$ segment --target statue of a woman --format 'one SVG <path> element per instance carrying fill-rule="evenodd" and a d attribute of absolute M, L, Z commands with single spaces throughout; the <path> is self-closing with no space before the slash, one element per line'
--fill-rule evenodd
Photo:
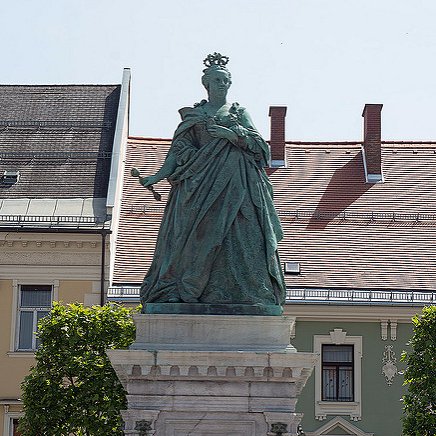
<path fill-rule="evenodd" d="M 269 160 L 269 148 L 256 130 L 246 110 L 237 103 L 229 104 L 226 98 L 231 82 L 231 75 L 226 66 L 228 58 L 216 52 L 206 58 L 202 82 L 208 92 L 208 100 L 180 110 L 182 121 L 176 130 L 172 144 L 164 163 L 158 172 L 152 176 L 140 178 L 141 185 L 148 187 L 167 177 L 172 186 L 161 224 L 153 260 L 141 287 L 141 303 L 187 303 L 265 305 L 282 305 L 285 297 L 285 285 L 277 251 L 277 243 L 282 237 L 282 229 L 273 204 L 271 185 L 263 169 Z"/>

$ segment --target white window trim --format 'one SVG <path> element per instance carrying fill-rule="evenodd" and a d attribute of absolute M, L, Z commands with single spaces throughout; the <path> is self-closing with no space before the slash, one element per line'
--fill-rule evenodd
<path fill-rule="evenodd" d="M 339 428 L 344 431 L 351 436 L 374 436 L 374 433 L 368 433 L 363 431 L 352 424 L 348 422 L 346 422 L 343 418 L 339 417 L 335 417 L 317 430 L 313 432 L 306 432 L 306 436 L 340 436 L 329 433 L 336 428 L 340 427 Z M 346 436 L 343 433 L 342 436 Z"/>
<path fill-rule="evenodd" d="M 8 436 L 13 436 L 13 432 L 12 434 L 13 429 L 12 422 L 14 419 L 18 419 L 22 417 L 24 415 L 23 412 L 12 412 L 6 411 L 6 407 L 5 409 L 4 418 L 4 426 L 3 435 Z"/>
<path fill-rule="evenodd" d="M 37 279 L 33 280 L 29 279 L 23 280 L 13 279 L 13 289 L 12 310 L 11 325 L 10 348 L 8 355 L 13 357 L 19 356 L 28 357 L 34 354 L 34 352 L 29 350 L 23 351 L 17 351 L 18 337 L 18 331 L 19 327 L 18 323 L 19 317 L 18 315 L 19 311 L 19 291 L 21 285 L 50 285 L 53 289 L 52 301 L 57 301 L 59 296 L 59 280 L 45 280 Z"/>
<path fill-rule="evenodd" d="M 353 345 L 354 353 L 354 402 L 340 402 L 322 401 L 322 358 L 318 359 L 315 368 L 315 418 L 321 421 L 326 419 L 327 415 L 349 415 L 351 420 L 356 421 L 361 420 L 361 370 L 362 348 L 362 336 L 347 336 L 347 333 L 341 329 L 335 329 L 328 335 L 314 335 L 314 347 L 313 351 L 321 356 L 322 349 L 322 345 Z"/>

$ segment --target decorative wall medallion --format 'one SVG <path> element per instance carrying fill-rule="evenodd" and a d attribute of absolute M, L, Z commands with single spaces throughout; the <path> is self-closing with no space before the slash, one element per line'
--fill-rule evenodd
<path fill-rule="evenodd" d="M 396 362 L 397 360 L 395 356 L 395 352 L 393 350 L 393 345 L 386 345 L 382 361 L 384 364 L 382 368 L 382 373 L 385 377 L 388 385 L 392 385 L 394 376 L 398 373 Z"/>

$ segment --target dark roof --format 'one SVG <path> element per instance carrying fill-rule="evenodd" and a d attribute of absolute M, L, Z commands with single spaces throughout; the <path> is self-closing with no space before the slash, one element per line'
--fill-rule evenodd
<path fill-rule="evenodd" d="M 269 170 L 269 176 L 274 187 L 275 203 L 282 222 L 285 236 L 279 247 L 282 262 L 293 261 L 300 263 L 301 271 L 300 275 L 285 275 L 288 288 L 326 288 L 436 290 L 436 254 L 435 249 L 436 239 L 436 143 L 382 143 L 382 156 L 384 183 L 366 184 L 360 143 L 286 143 L 286 158 L 289 167 Z M 151 261 L 156 236 L 169 189 L 168 182 L 161 182 L 155 187 L 163 196 L 162 203 L 156 202 L 148 191 L 142 188 L 135 179 L 128 175 L 131 167 L 138 166 L 145 175 L 153 174 L 163 161 L 170 144 L 169 140 L 131 138 L 128 143 L 126 169 L 114 274 L 114 284 L 140 284 Z"/>
<path fill-rule="evenodd" d="M 121 85 L 0 85 L 0 177 L 7 171 L 19 171 L 20 175 L 18 183 L 11 185 L 0 184 L 0 198 L 96 198 L 106 197 L 110 169 L 111 155 L 120 94 Z"/>

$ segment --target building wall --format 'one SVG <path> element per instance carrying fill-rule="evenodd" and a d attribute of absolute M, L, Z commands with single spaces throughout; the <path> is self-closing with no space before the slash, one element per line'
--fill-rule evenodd
<path fill-rule="evenodd" d="M 362 336 L 361 381 L 361 420 L 353 421 L 347 415 L 341 416 L 356 427 L 375 436 L 399 436 L 401 432 L 401 425 L 402 405 L 400 400 L 404 392 L 403 377 L 400 373 L 393 377 L 391 386 L 386 379 L 382 372 L 384 352 L 386 351 L 386 346 L 391 346 L 396 358 L 395 364 L 399 372 L 404 370 L 405 366 L 400 360 L 401 352 L 407 348 L 406 344 L 412 333 L 412 323 L 399 322 L 396 329 L 396 340 L 392 340 L 389 325 L 387 332 L 387 339 L 383 340 L 381 334 L 381 324 L 380 320 L 369 321 L 345 322 L 339 320 L 325 321 L 296 321 L 295 338 L 291 341 L 298 351 L 313 352 L 314 335 L 327 335 L 335 329 L 341 329 L 346 332 L 347 336 Z M 302 422 L 305 432 L 314 432 L 338 415 L 328 415 L 325 420 L 315 420 L 315 370 L 307 383 L 299 399 L 297 410 L 305 414 Z"/>
<path fill-rule="evenodd" d="M 52 234 L 14 234 L 8 245 L 4 244 L 0 258 L 0 295 L 2 303 L 0 309 L 0 405 L 0 432 L 5 432 L 5 416 L 8 420 L 21 411 L 21 404 L 15 404 L 21 395 L 20 385 L 34 362 L 34 352 L 15 351 L 13 333 L 16 328 L 18 304 L 18 293 L 20 284 L 42 284 L 53 285 L 55 290 L 55 299 L 64 303 L 79 302 L 88 305 L 100 303 L 101 269 L 101 239 L 100 235 Z M 6 234 L 0 234 L 0 239 L 6 240 Z"/>

